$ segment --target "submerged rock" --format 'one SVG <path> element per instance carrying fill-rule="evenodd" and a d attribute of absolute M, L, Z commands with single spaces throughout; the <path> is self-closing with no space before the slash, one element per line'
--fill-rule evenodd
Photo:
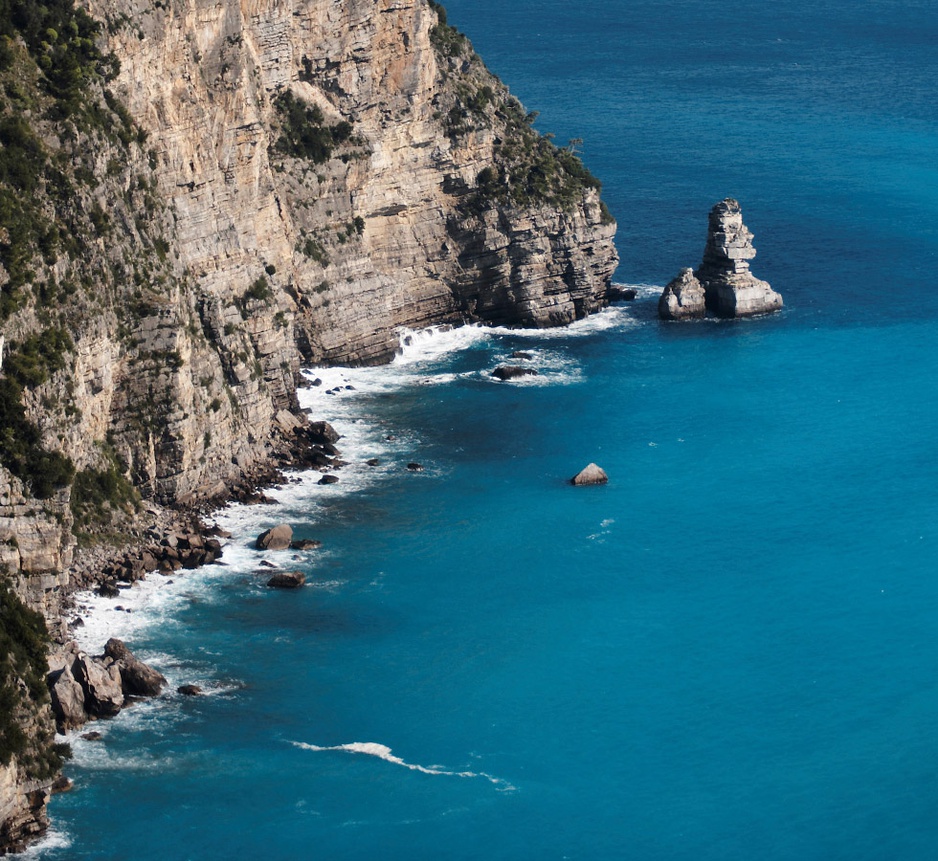
<path fill-rule="evenodd" d="M 260 534 L 256 540 L 255 545 L 257 549 L 266 550 L 281 550 L 288 549 L 292 540 L 293 530 L 288 524 L 280 524 Z"/>
<path fill-rule="evenodd" d="M 621 301 L 634 301 L 637 296 L 637 290 L 633 288 L 629 288 L 614 284 L 611 284 L 607 290 L 606 297 L 610 302 Z"/>
<path fill-rule="evenodd" d="M 302 539 L 291 542 L 290 549 L 302 551 L 321 548 L 322 544 L 322 541 L 311 539 Z"/>
<path fill-rule="evenodd" d="M 608 476 L 604 470 L 594 463 L 590 463 L 575 476 L 571 480 L 571 484 L 578 486 L 604 484 L 608 482 Z"/>
<path fill-rule="evenodd" d="M 518 366 L 502 365 L 494 369 L 491 375 L 503 381 L 511 380 L 525 376 L 538 374 L 537 369 Z"/>
<path fill-rule="evenodd" d="M 182 695 L 192 697 L 202 695 L 202 689 L 198 685 L 192 684 L 185 684 L 178 687 L 176 692 Z"/>

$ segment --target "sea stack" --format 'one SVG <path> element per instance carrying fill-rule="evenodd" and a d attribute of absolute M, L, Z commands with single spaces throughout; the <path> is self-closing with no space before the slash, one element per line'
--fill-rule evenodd
<path fill-rule="evenodd" d="M 708 234 L 702 264 L 693 274 L 686 269 L 666 287 L 659 302 L 659 316 L 663 319 L 678 319 L 701 316 L 696 281 L 703 288 L 706 310 L 719 317 L 732 318 L 763 314 L 779 310 L 783 305 L 782 297 L 768 283 L 753 276 L 749 270 L 749 261 L 757 255 L 752 243 L 753 235 L 743 222 L 740 205 L 735 199 L 727 198 L 715 205 L 709 213 Z"/>

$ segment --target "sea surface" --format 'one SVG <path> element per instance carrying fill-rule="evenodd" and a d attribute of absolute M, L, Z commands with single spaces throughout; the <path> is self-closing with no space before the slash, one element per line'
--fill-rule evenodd
<path fill-rule="evenodd" d="M 562 331 L 531 333 L 476 329 L 416 333 L 398 361 L 383 369 L 311 371 L 326 384 L 304 393 L 305 403 L 344 434 L 341 483 L 327 488 L 302 475 L 274 492 L 281 505 L 230 509 L 218 521 L 233 532 L 221 566 L 148 582 L 110 602 L 90 600 L 81 642 L 97 653 L 112 632 L 178 684 L 198 683 L 206 697 L 165 696 L 96 725 L 102 741 L 73 740 L 75 790 L 52 800 L 53 833 L 31 856 L 49 861 L 88 859 L 660 859 L 664 861 L 924 861 L 938 858 L 938 76 L 938 6 L 931 0 L 724 2 L 716 0 L 448 0 L 449 17 L 561 144 L 574 137 L 619 223 L 619 283 L 638 285 L 639 298 Z M 655 317 L 657 294 L 680 269 L 700 262 L 710 206 L 727 195 L 739 199 L 759 253 L 751 268 L 785 296 L 782 314 L 748 321 L 662 324 Z M 324 543 L 318 552 L 268 554 L 281 568 L 304 570 L 309 584 L 297 592 L 267 591 L 251 539 L 278 520 Z M 523 383 L 497 383 L 489 372 L 515 350 L 530 351 L 540 375 Z M 572 488 L 566 480 L 592 460 L 610 473 L 606 487 Z"/>

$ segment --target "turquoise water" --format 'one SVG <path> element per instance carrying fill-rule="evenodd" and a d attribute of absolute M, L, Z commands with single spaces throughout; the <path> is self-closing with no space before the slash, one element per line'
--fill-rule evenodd
<path fill-rule="evenodd" d="M 923 2 L 724 4 L 713 2 L 514 2 L 450 0 L 450 17 L 559 141 L 577 136 L 619 222 L 620 282 L 641 285 L 639 300 L 557 333 L 463 332 L 422 335 L 394 367 L 327 375 L 356 386 L 339 397 L 308 393 L 312 407 L 339 427 L 350 466 L 334 488 L 303 479 L 278 491 L 282 506 L 230 511 L 221 518 L 236 534 L 221 565 L 120 597 L 131 615 L 99 602 L 81 636 L 99 650 L 107 627 L 165 671 L 173 685 L 196 681 L 210 694 L 193 700 L 171 695 L 101 725 L 103 742 L 75 741 L 75 791 L 52 801 L 56 832 L 38 856 L 48 859 L 482 859 L 932 859 L 938 856 L 938 514 L 936 294 L 938 10 Z M 728 194 L 739 198 L 759 252 L 752 269 L 785 295 L 786 310 L 772 319 L 663 326 L 654 317 L 657 291 L 680 267 L 700 261 L 709 206 Z M 248 540 L 279 518 L 324 541 L 324 550 L 276 562 L 307 571 L 311 585 L 297 593 L 268 592 Z M 542 374 L 528 384 L 495 384 L 489 370 L 516 349 L 531 350 Z M 593 459 L 611 474 L 607 487 L 572 489 L 565 480 Z"/>

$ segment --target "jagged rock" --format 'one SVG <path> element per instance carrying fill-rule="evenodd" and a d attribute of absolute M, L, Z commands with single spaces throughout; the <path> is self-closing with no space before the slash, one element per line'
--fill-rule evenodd
<path fill-rule="evenodd" d="M 307 430 L 307 435 L 311 441 L 320 445 L 334 444 L 342 437 L 332 426 L 329 422 L 323 421 L 311 422 Z"/>
<path fill-rule="evenodd" d="M 143 696 L 152 697 L 160 694 L 167 681 L 163 675 L 134 656 L 122 641 L 116 638 L 110 638 L 105 645 L 105 656 L 113 660 L 117 665 L 119 669 L 123 693 L 127 696 Z"/>
<path fill-rule="evenodd" d="M 82 739 L 90 741 L 97 741 L 103 739 L 102 733 L 98 731 L 90 731 L 81 735 Z"/>
<path fill-rule="evenodd" d="M 302 551 L 320 548 L 322 546 L 322 542 L 318 540 L 308 539 L 302 539 L 291 542 L 290 549 Z"/>
<path fill-rule="evenodd" d="M 104 597 L 118 597 L 120 594 L 120 590 L 115 581 L 109 580 L 100 584 L 97 590 L 98 594 Z"/>
<path fill-rule="evenodd" d="M 658 307 L 659 317 L 666 320 L 675 320 L 704 317 L 706 313 L 706 304 L 704 287 L 694 274 L 693 270 L 685 267 L 666 287 L 659 300 Z"/>
<path fill-rule="evenodd" d="M 266 550 L 281 550 L 288 549 L 292 540 L 293 530 L 288 524 L 279 524 L 271 529 L 267 530 L 259 535 L 255 545 L 257 549 Z"/>
<path fill-rule="evenodd" d="M 202 694 L 202 689 L 198 685 L 192 684 L 185 684 L 177 688 L 177 693 L 186 696 L 194 697 Z"/>
<path fill-rule="evenodd" d="M 783 306 L 783 298 L 766 283 L 754 277 L 749 271 L 749 261 L 757 255 L 752 243 L 753 235 L 743 222 L 739 202 L 728 197 L 714 206 L 709 214 L 708 235 L 702 263 L 695 274 L 705 289 L 707 308 L 719 317 L 740 317 L 777 311 Z"/>
<path fill-rule="evenodd" d="M 279 572 L 273 575 L 267 582 L 268 587 L 284 589 L 291 589 L 301 587 L 305 582 L 305 575 L 299 571 L 292 571 L 290 572 Z"/>
<path fill-rule="evenodd" d="M 407 464 L 407 468 L 409 471 L 416 472 L 423 471 L 424 467 L 419 463 L 415 462 L 411 462 Z"/>
<path fill-rule="evenodd" d="M 58 729 L 62 732 L 82 726 L 87 720 L 87 715 L 85 709 L 85 692 L 82 686 L 73 673 L 71 664 L 66 664 L 65 668 L 61 670 L 50 686 L 51 702 Z"/>
<path fill-rule="evenodd" d="M 221 543 L 216 539 L 205 539 L 204 548 L 206 555 L 205 564 L 210 564 L 223 556 L 223 549 Z"/>
<path fill-rule="evenodd" d="M 510 380 L 526 376 L 534 376 L 538 375 L 537 369 L 518 366 L 502 365 L 495 368 L 491 375 L 503 381 Z"/>
<path fill-rule="evenodd" d="M 50 792 L 53 794 L 59 794 L 70 791 L 74 788 L 74 783 L 70 779 L 63 775 L 59 775 L 52 783 L 50 787 Z"/>
<path fill-rule="evenodd" d="M 367 466 L 374 467 L 378 466 L 380 464 L 380 460 L 377 458 L 371 458 L 365 461 Z"/>
<path fill-rule="evenodd" d="M 112 717 L 118 713 L 125 703 L 120 668 L 114 663 L 107 665 L 80 652 L 72 667 L 72 672 L 84 691 L 84 700 L 85 712 L 94 717 Z"/>
<path fill-rule="evenodd" d="M 329 485 L 338 483 L 339 481 L 338 477 L 330 474 L 326 474 L 321 477 L 317 483 L 320 485 Z"/>
<path fill-rule="evenodd" d="M 619 301 L 634 301 L 637 296 L 637 291 L 633 288 L 628 288 L 613 284 L 607 290 L 606 297 L 610 302 Z"/>
<path fill-rule="evenodd" d="M 594 463 L 590 463 L 575 476 L 571 480 L 571 484 L 579 486 L 604 484 L 608 482 L 608 476 L 604 470 Z"/>

